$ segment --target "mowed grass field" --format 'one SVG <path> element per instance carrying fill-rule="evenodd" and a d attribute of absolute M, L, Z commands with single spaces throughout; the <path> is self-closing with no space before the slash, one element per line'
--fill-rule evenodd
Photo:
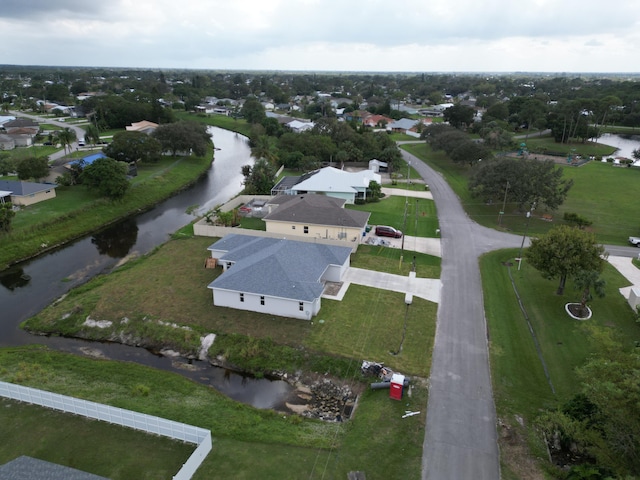
<path fill-rule="evenodd" d="M 532 235 L 545 233 L 555 225 L 564 224 L 563 216 L 565 212 L 577 213 L 593 222 L 590 228 L 596 235 L 599 242 L 610 244 L 625 245 L 629 235 L 640 235 L 640 204 L 636 199 L 640 181 L 640 169 L 633 168 L 615 167 L 611 164 L 593 161 L 579 167 L 561 165 L 565 178 L 573 179 L 574 183 L 565 202 L 557 211 L 550 212 L 554 219 L 550 222 L 542 219 L 542 215 L 547 212 L 537 208 L 530 222 L 528 232 Z M 403 147 L 445 175 L 447 181 L 461 199 L 463 206 L 473 220 L 488 227 L 497 228 L 499 213 L 502 208 L 501 202 L 488 205 L 470 196 L 467 186 L 471 168 L 453 163 L 443 152 L 434 152 L 425 144 L 416 144 Z M 516 206 L 507 202 L 501 225 L 504 230 L 523 233 L 527 225 L 525 213 L 518 210 Z"/>
<path fill-rule="evenodd" d="M 547 280 L 524 261 L 519 272 L 514 259 L 519 252 L 515 249 L 492 252 L 480 258 L 486 313 L 489 329 L 491 366 L 495 401 L 500 423 L 501 452 L 504 478 L 523 478 L 515 474 L 533 458 L 537 458 L 538 464 L 545 464 L 548 460 L 545 447 L 534 426 L 535 419 L 546 409 L 553 409 L 578 393 L 581 387 L 575 374 L 576 368 L 583 366 L 589 358 L 599 350 L 600 330 L 610 334 L 626 348 L 634 348 L 638 335 L 638 327 L 633 312 L 617 289 L 628 285 L 628 281 L 607 263 L 602 276 L 606 281 L 606 296 L 589 302 L 594 315 L 589 321 L 579 321 L 569 318 L 563 306 L 568 302 L 580 301 L 580 294 L 569 279 L 563 296 L 555 295 L 559 279 Z M 518 292 L 535 336 L 531 333 L 525 317 L 519 306 L 513 283 Z"/>
<path fill-rule="evenodd" d="M 205 287 L 221 272 L 204 268 L 206 249 L 216 239 L 183 236 L 156 249 L 152 254 L 125 265 L 111 274 L 99 277 L 74 290 L 63 300 L 49 307 L 29 322 L 36 328 L 72 333 L 87 327 L 80 327 L 88 315 L 95 319 L 116 321 L 125 316 L 146 335 L 160 335 L 162 341 L 174 340 L 177 330 L 144 330 L 155 319 L 192 327 L 192 333 L 178 333 L 186 340 L 199 340 L 201 333 L 241 334 L 249 338 L 269 339 L 318 356 L 345 358 L 347 381 L 360 381 L 360 363 L 364 359 L 383 362 L 395 370 L 413 376 L 412 385 L 402 402 L 390 401 L 388 390 L 364 391 L 360 396 L 354 418 L 343 424 L 329 424 L 275 412 L 258 410 L 232 401 L 212 390 L 170 373 L 157 371 L 136 365 L 86 359 L 39 349 L 25 350 L 13 349 L 11 359 L 0 354 L 1 378 L 169 418 L 210 429 L 214 437 L 214 449 L 194 478 L 279 478 L 342 479 L 352 470 L 366 471 L 367 478 L 417 478 L 420 472 L 426 410 L 427 389 L 423 378 L 428 375 L 435 328 L 437 305 L 417 298 L 410 307 L 405 306 L 403 294 L 352 285 L 342 302 L 324 299 L 320 313 L 312 323 L 212 306 L 211 292 Z M 360 250 L 354 259 L 353 265 L 375 265 L 404 273 L 407 267 L 400 264 L 394 250 L 371 247 Z M 439 273 L 440 259 L 424 255 L 416 255 L 417 271 Z M 414 417 L 402 419 L 406 410 L 422 412 Z M 28 455 L 28 438 L 19 447 Z M 135 478 L 130 476 L 109 473 L 110 478 Z M 64 464 L 67 459 L 53 455 L 49 458 Z M 100 329 L 94 336 L 109 334 Z M 77 456 L 82 455 L 83 448 L 77 447 Z M 175 454 L 166 454 L 176 462 Z"/>

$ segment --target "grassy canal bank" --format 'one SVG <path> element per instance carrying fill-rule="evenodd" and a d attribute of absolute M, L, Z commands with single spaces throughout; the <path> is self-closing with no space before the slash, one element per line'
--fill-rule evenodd
<path fill-rule="evenodd" d="M 122 219 L 148 209 L 188 187 L 207 171 L 213 158 L 213 148 L 210 148 L 204 157 L 192 157 L 164 158 L 156 164 L 140 165 L 138 169 L 139 175 L 132 180 L 132 185 L 122 199 L 114 201 L 99 196 L 82 185 L 56 188 L 56 198 L 35 204 L 18 211 L 12 222 L 12 231 L 2 237 L 2 249 L 0 249 L 0 271 L 14 263 L 40 254 Z"/>

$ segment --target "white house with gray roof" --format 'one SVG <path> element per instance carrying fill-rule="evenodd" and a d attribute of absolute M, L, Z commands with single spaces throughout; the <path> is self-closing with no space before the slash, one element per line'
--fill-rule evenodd
<path fill-rule="evenodd" d="M 325 245 L 317 243 L 309 243 L 283 239 L 230 234 L 208 247 L 211 255 L 223 269 L 223 273 L 207 286 L 213 292 L 213 305 L 252 311 L 267 314 L 309 320 L 319 312 L 321 305 L 321 297 L 326 282 L 339 282 L 350 265 L 351 248 Z"/>
<path fill-rule="evenodd" d="M 370 170 L 364 170 L 356 172 L 350 172 L 331 167 L 325 167 L 302 177 L 301 181 L 289 189 L 289 193 L 295 195 L 310 193 L 316 193 L 343 199 L 349 204 L 354 204 L 357 198 L 365 199 L 367 189 L 372 180 L 381 185 L 381 175 Z"/>

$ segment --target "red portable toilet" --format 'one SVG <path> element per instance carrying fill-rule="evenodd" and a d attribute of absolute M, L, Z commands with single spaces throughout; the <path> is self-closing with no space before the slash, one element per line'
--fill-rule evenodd
<path fill-rule="evenodd" d="M 402 399 L 404 382 L 405 376 L 400 374 L 394 373 L 392 376 L 390 384 L 390 399 L 400 400 Z"/>

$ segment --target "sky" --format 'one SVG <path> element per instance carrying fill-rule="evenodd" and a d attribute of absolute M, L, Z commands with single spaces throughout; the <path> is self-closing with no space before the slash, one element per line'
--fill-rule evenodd
<path fill-rule="evenodd" d="M 218 70 L 419 72 L 640 72 L 640 1 L 631 0 L 237 0 L 0 0 L 0 64 Z"/>

